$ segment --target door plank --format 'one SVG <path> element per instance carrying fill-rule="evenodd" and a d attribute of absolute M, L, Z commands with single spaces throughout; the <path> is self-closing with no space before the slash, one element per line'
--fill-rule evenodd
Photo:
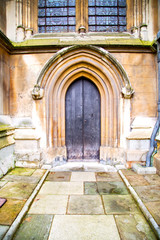
<path fill-rule="evenodd" d="M 97 159 L 99 158 L 100 138 L 100 95 L 98 90 L 96 86 L 90 81 L 85 80 L 83 81 L 84 105 L 84 120 L 83 118 L 84 124 L 83 122 L 84 129 L 83 134 L 84 154 L 84 159 Z"/>
<path fill-rule="evenodd" d="M 92 82 L 85 78 L 81 78 L 72 83 L 67 92 L 66 97 L 66 139 L 67 153 L 68 159 L 75 159 L 80 160 L 85 159 L 83 160 L 97 159 L 99 158 L 100 138 L 100 95 L 98 90 L 96 86 Z"/>

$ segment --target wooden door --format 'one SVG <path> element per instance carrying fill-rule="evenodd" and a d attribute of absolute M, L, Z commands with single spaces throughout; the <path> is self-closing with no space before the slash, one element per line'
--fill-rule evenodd
<path fill-rule="evenodd" d="M 85 78 L 80 78 L 71 84 L 67 92 L 66 97 L 66 105 L 65 109 L 66 121 L 66 137 L 67 155 L 69 160 L 82 160 L 99 159 L 100 137 L 100 95 L 98 90 L 94 83 Z"/>

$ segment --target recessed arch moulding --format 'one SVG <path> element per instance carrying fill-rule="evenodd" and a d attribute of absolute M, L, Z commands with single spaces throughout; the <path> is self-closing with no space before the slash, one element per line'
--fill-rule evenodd
<path fill-rule="evenodd" d="M 94 82 L 100 92 L 101 104 L 101 136 L 100 161 L 112 164 L 125 161 L 124 153 L 125 145 L 125 138 L 130 128 L 130 99 L 134 92 L 132 88 L 128 77 L 124 69 L 118 61 L 108 52 L 102 48 L 88 45 L 90 46 L 73 46 L 64 48 L 57 52 L 45 65 L 41 71 L 36 84 L 33 89 L 32 94 L 33 99 L 37 100 L 35 102 L 38 118 L 44 134 L 41 138 L 41 147 L 46 151 L 48 162 L 56 161 L 67 160 L 67 154 L 65 142 L 65 96 L 68 88 L 72 82 L 82 76 Z"/>

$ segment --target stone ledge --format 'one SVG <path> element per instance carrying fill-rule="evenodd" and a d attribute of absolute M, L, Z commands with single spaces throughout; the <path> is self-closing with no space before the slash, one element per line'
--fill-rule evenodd
<path fill-rule="evenodd" d="M 32 162 L 24 161 L 16 161 L 16 165 L 15 163 L 16 167 L 32 168 L 41 168 L 42 164 L 41 162 L 37 162 L 31 161 Z"/>
<path fill-rule="evenodd" d="M 148 167 L 142 166 L 139 164 L 133 164 L 132 168 L 133 168 L 134 171 L 138 174 L 156 174 L 156 168 L 154 167 Z"/>

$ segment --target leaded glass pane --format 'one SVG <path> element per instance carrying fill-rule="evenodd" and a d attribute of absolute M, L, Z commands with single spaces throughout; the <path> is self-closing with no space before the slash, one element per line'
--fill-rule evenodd
<path fill-rule="evenodd" d="M 119 6 L 124 6 L 125 8 L 126 4 L 126 0 L 119 0 Z"/>
<path fill-rule="evenodd" d="M 90 7 L 88 10 L 89 11 L 89 15 L 95 15 L 95 8 Z"/>
<path fill-rule="evenodd" d="M 45 0 L 39 0 L 38 5 L 38 7 L 45 7 Z"/>
<path fill-rule="evenodd" d="M 112 6 L 117 6 L 117 0 L 96 0 L 96 6 L 103 6 L 103 7 L 107 6 L 111 7 Z"/>
<path fill-rule="evenodd" d="M 38 20 L 38 24 L 41 25 L 45 25 L 45 18 L 39 18 Z"/>
<path fill-rule="evenodd" d="M 41 16 L 45 16 L 45 9 L 39 9 L 38 11 L 38 15 Z"/>
<path fill-rule="evenodd" d="M 88 6 L 95 6 L 95 0 L 88 0 Z"/>
<path fill-rule="evenodd" d="M 117 25 L 118 24 L 117 17 L 97 17 L 97 25 Z"/>
<path fill-rule="evenodd" d="M 95 17 L 89 17 L 89 25 L 95 25 Z"/>
<path fill-rule="evenodd" d="M 46 11 L 46 16 L 67 16 L 67 8 L 47 8 Z"/>
<path fill-rule="evenodd" d="M 75 16 L 75 8 L 69 8 L 69 16 Z"/>
<path fill-rule="evenodd" d="M 75 6 L 75 0 L 69 0 L 69 6 Z"/>
<path fill-rule="evenodd" d="M 118 32 L 118 26 L 106 26 L 106 32 Z"/>
<path fill-rule="evenodd" d="M 45 31 L 45 27 L 41 27 L 43 26 L 39 27 L 39 33 L 44 33 Z"/>
<path fill-rule="evenodd" d="M 89 0 L 89 12 L 88 10 L 89 16 L 89 31 L 95 31 L 100 32 L 105 31 L 110 32 L 125 31 L 126 27 L 126 0 Z M 125 27 L 120 27 L 123 26 Z"/>
<path fill-rule="evenodd" d="M 95 26 L 89 26 L 89 32 L 95 32 Z"/>
<path fill-rule="evenodd" d="M 51 18 L 46 18 L 46 24 L 49 25 L 66 25 L 67 21 L 67 17 L 53 17 Z"/>
<path fill-rule="evenodd" d="M 69 32 L 75 32 L 76 28 L 75 30 L 75 26 L 69 26 Z"/>
<path fill-rule="evenodd" d="M 119 15 L 125 15 L 126 17 L 126 8 L 119 8 Z"/>
<path fill-rule="evenodd" d="M 38 20 L 39 31 L 42 32 L 62 32 L 75 31 L 75 0 L 39 0 L 39 10 L 38 15 L 39 19 Z M 44 26 L 44 28 L 41 27 Z"/>
<path fill-rule="evenodd" d="M 46 0 L 46 6 L 49 7 L 56 7 L 67 6 L 67 0 Z"/>
<path fill-rule="evenodd" d="M 99 15 L 117 15 L 117 8 L 105 8 L 97 7 L 96 14 Z"/>
<path fill-rule="evenodd" d="M 126 17 L 119 17 L 119 24 L 122 25 L 126 25 Z"/>
<path fill-rule="evenodd" d="M 126 26 L 119 26 L 119 31 L 121 32 L 125 32 L 126 30 Z"/>
<path fill-rule="evenodd" d="M 69 17 L 69 25 L 75 25 L 75 17 Z"/>
<path fill-rule="evenodd" d="M 105 32 L 106 30 L 106 26 L 97 26 L 97 31 L 100 32 Z"/>
<path fill-rule="evenodd" d="M 67 26 L 47 26 L 46 28 L 46 32 L 67 32 Z"/>

